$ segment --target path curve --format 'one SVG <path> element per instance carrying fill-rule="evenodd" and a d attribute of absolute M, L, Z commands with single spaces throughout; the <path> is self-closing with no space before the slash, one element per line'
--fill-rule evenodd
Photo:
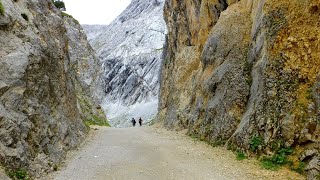
<path fill-rule="evenodd" d="M 126 128 L 120 129 L 99 127 L 85 144 L 77 151 L 73 152 L 73 154 L 62 168 L 57 172 L 50 175 L 45 179 L 66 180 L 216 180 L 235 179 L 239 180 L 256 179 L 305 179 L 296 173 L 284 169 L 276 172 L 261 169 L 256 160 L 249 160 L 237 161 L 233 153 L 221 147 L 212 147 L 203 142 L 197 141 L 181 133 L 167 131 L 161 128 L 153 127 L 144 127 Z"/>

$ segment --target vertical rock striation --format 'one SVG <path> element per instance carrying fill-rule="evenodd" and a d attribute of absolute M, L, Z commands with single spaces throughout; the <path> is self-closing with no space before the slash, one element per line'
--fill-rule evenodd
<path fill-rule="evenodd" d="M 99 61 L 95 58 L 91 49 L 80 26 L 71 21 L 70 17 L 63 18 L 61 12 L 57 10 L 50 0 L 19 1 L 3 0 L 4 14 L 0 16 L 0 116 L 0 164 L 9 169 L 25 169 L 34 177 L 38 177 L 42 173 L 50 171 L 63 159 L 67 151 L 79 145 L 86 135 L 87 129 L 82 120 L 89 115 L 101 116 L 101 112 L 95 109 L 98 101 L 92 101 L 90 97 L 95 97 L 94 89 L 99 86 Z M 94 108 L 90 108 L 90 112 L 84 112 L 79 98 L 79 94 L 86 98 Z"/>
<path fill-rule="evenodd" d="M 290 147 L 294 149 L 291 159 L 296 167 L 299 161 L 307 163 L 308 177 L 313 178 L 319 171 L 319 149 L 320 119 L 319 96 L 320 62 L 319 55 L 320 51 L 318 18 L 320 5 L 318 1 L 308 0 L 299 1 L 251 0 L 232 1 L 214 0 L 193 1 L 189 0 L 166 0 L 164 14 L 168 29 L 168 33 L 165 58 L 162 65 L 161 76 L 159 111 L 159 118 L 169 128 L 188 128 L 190 134 L 194 134 L 213 144 L 227 144 L 230 148 L 246 151 L 250 151 L 253 139 L 259 139 L 258 152 L 271 155 L 282 148 Z"/>
<path fill-rule="evenodd" d="M 91 44 L 99 56 L 102 60 L 104 69 L 104 77 L 106 93 L 105 106 L 108 117 L 113 125 L 119 127 L 129 126 L 129 121 L 132 117 L 139 118 L 140 116 L 147 121 L 154 116 L 157 112 L 159 84 L 159 72 L 161 61 L 162 53 L 166 30 L 163 18 L 163 0 L 133 0 L 123 13 L 108 26 L 100 26 L 96 25 L 92 26 L 85 25 L 84 28 L 86 31 Z"/>

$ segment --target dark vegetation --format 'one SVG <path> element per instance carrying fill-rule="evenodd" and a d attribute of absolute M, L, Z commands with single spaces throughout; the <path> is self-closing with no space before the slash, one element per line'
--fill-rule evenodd
<path fill-rule="evenodd" d="M 294 153 L 294 149 L 293 148 L 284 146 L 284 144 L 280 142 L 279 142 L 275 144 L 279 144 L 278 146 L 273 148 L 273 154 L 268 156 L 262 154 L 265 154 L 261 151 L 266 146 L 263 141 L 263 138 L 259 135 L 254 135 L 250 138 L 249 145 L 249 150 L 248 152 L 232 147 L 229 143 L 230 147 L 229 146 L 228 149 L 234 151 L 236 156 L 236 159 L 240 161 L 248 158 L 249 157 L 257 157 L 260 161 L 261 166 L 266 169 L 271 170 L 277 170 L 283 166 L 286 166 L 292 170 L 293 170 L 301 174 L 304 174 L 306 165 L 304 162 L 294 162 L 288 157 Z M 191 138 L 200 140 L 199 137 L 194 134 L 188 134 L 192 137 Z M 214 142 L 213 146 L 217 146 Z M 219 145 L 223 145 L 224 143 L 222 144 L 217 144 Z"/>
<path fill-rule="evenodd" d="M 270 157 L 265 157 L 261 159 L 261 164 L 265 169 L 276 170 L 280 168 L 283 165 L 291 163 L 288 159 L 287 156 L 293 153 L 293 149 L 289 148 L 288 148 L 283 147 L 278 150 Z"/>
<path fill-rule="evenodd" d="M 63 11 L 65 11 L 66 10 L 65 5 L 65 3 L 61 0 L 52 0 L 52 3 L 59 9 Z"/>
<path fill-rule="evenodd" d="M 15 170 L 7 171 L 8 176 L 12 179 L 15 180 L 29 180 L 30 178 L 26 170 L 22 169 L 19 169 Z"/>
<path fill-rule="evenodd" d="M 237 151 L 236 158 L 236 159 L 240 161 L 246 159 L 247 159 L 247 157 L 245 153 L 241 151 Z"/>

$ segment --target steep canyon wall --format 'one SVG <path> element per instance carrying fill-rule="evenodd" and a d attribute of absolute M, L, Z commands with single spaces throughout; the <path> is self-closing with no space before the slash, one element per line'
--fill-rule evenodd
<path fill-rule="evenodd" d="M 309 179 L 315 176 L 319 171 L 320 100 L 320 57 L 319 1 L 309 0 L 278 1 L 272 0 L 228 0 L 167 0 L 165 4 L 164 13 L 168 29 L 167 41 L 161 73 L 159 112 L 159 118 L 169 129 L 188 129 L 190 133 L 214 145 L 225 145 L 232 149 L 249 152 L 253 140 L 260 140 L 258 148 L 254 153 L 273 154 L 281 148 L 290 147 L 294 149 L 292 160 L 296 166 L 299 161 L 306 162 Z"/>
<path fill-rule="evenodd" d="M 34 177 L 38 177 L 45 172 L 52 171 L 64 157 L 67 151 L 78 146 L 87 134 L 88 129 L 83 122 L 91 118 L 95 121 L 93 117 L 105 118 L 103 113 L 99 107 L 99 94 L 103 87 L 100 80 L 100 65 L 92 50 L 80 25 L 71 17 L 61 13 L 53 4 L 51 0 L 30 0 L 24 1 L 0 0 L 4 8 L 4 13 L 0 15 L 0 147 L 0 164 L 9 170 L 25 169 Z"/>

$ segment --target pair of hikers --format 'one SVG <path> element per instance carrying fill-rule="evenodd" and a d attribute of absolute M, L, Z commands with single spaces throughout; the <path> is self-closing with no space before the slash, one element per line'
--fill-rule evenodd
<path fill-rule="evenodd" d="M 133 117 L 131 121 L 133 126 L 134 128 L 136 124 L 136 121 Z M 138 123 L 139 121 L 139 125 L 142 126 L 142 118 L 140 116 Z"/>

